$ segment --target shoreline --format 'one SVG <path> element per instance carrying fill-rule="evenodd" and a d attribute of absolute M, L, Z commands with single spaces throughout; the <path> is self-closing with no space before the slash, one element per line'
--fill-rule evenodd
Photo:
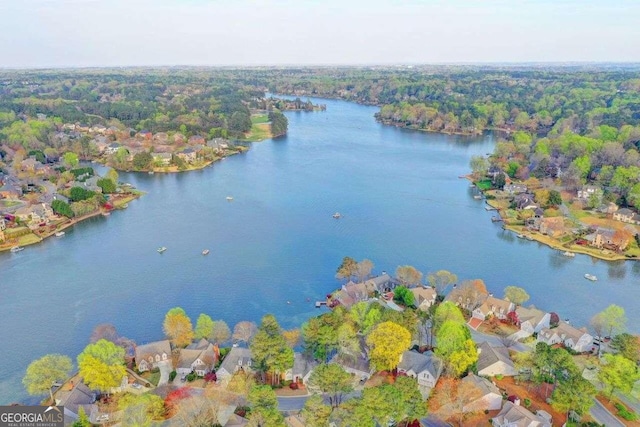
<path fill-rule="evenodd" d="M 17 244 L 5 247 L 0 245 L 0 252 L 5 252 L 16 246 L 25 247 L 40 243 L 49 238 L 55 235 L 55 233 L 62 231 L 90 218 L 95 217 L 109 211 L 101 208 L 96 211 L 82 216 L 80 217 L 64 220 L 56 225 L 55 229 L 47 231 L 41 234 L 37 234 L 32 229 L 29 234 L 18 237 L 19 242 Z M 123 205 L 141 197 L 145 193 L 141 192 L 139 194 L 131 193 L 127 196 L 114 202 L 114 210 L 123 210 Z M 21 242 L 20 239 L 28 239 L 28 242 Z"/>

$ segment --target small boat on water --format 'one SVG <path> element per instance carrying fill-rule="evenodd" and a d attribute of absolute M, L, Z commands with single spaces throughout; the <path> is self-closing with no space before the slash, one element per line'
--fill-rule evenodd
<path fill-rule="evenodd" d="M 157 250 L 158 253 L 162 253 L 166 251 L 168 249 L 165 247 L 159 247 Z"/>
<path fill-rule="evenodd" d="M 227 196 L 226 199 L 228 201 L 232 201 L 233 199 L 233 197 L 229 196 Z"/>
<path fill-rule="evenodd" d="M 109 216 L 110 214 L 110 212 L 102 212 L 102 216 Z"/>
<path fill-rule="evenodd" d="M 596 281 L 598 280 L 596 276 L 594 275 L 588 274 L 586 274 L 584 275 L 585 279 L 592 281 Z"/>
<path fill-rule="evenodd" d="M 202 251 L 202 255 L 208 255 L 210 251 L 208 250 L 210 249 L 206 249 Z"/>
<path fill-rule="evenodd" d="M 566 251 L 561 254 L 567 257 L 571 257 L 571 258 L 575 257 L 575 253 L 567 251 Z"/>
<path fill-rule="evenodd" d="M 24 248 L 19 246 L 14 246 L 16 247 L 12 247 L 10 250 L 11 253 L 16 253 L 21 251 L 25 249 Z"/>
<path fill-rule="evenodd" d="M 532 237 L 527 235 L 525 238 L 526 238 L 526 240 L 532 241 L 535 239 Z"/>
<path fill-rule="evenodd" d="M 148 173 L 149 175 L 153 175 L 154 173 L 154 171 L 149 171 Z"/>
<path fill-rule="evenodd" d="M 481 200 L 482 198 L 482 196 L 480 195 L 475 195 L 472 197 L 476 200 Z"/>
<path fill-rule="evenodd" d="M 523 239 L 525 236 L 522 234 L 517 234 L 517 238 Z"/>
<path fill-rule="evenodd" d="M 492 216 L 494 217 L 491 217 L 492 222 L 501 222 L 502 220 L 502 218 L 496 216 Z"/>
<path fill-rule="evenodd" d="M 332 216 L 333 218 L 337 219 L 341 218 L 341 214 L 338 212 L 334 213 Z"/>
<path fill-rule="evenodd" d="M 122 209 L 124 209 L 128 208 L 128 204 L 126 203 L 120 207 L 124 208 Z"/>
<path fill-rule="evenodd" d="M 57 237 L 61 237 L 65 235 L 65 232 L 63 231 L 59 231 L 55 233 L 56 238 Z"/>

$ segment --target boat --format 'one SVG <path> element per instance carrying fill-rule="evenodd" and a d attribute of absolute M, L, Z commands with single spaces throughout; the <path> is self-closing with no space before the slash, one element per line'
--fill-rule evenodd
<path fill-rule="evenodd" d="M 337 219 L 341 218 L 341 214 L 338 212 L 334 213 L 332 216 L 333 218 Z"/>
<path fill-rule="evenodd" d="M 158 253 L 162 253 L 166 251 L 168 249 L 165 247 L 159 247 L 157 250 Z"/>
<path fill-rule="evenodd" d="M 109 216 L 110 214 L 110 212 L 102 212 L 102 216 Z"/>
<path fill-rule="evenodd" d="M 10 252 L 15 253 L 19 252 L 23 250 L 24 250 L 24 248 L 19 246 L 15 246 L 10 249 Z"/>
<path fill-rule="evenodd" d="M 233 197 L 229 196 L 227 196 L 226 199 L 228 201 L 232 201 L 233 199 Z"/>
<path fill-rule="evenodd" d="M 575 257 L 575 253 L 567 251 L 566 251 L 561 254 L 567 257 Z"/>
<path fill-rule="evenodd" d="M 492 222 L 498 222 L 502 221 L 502 218 L 501 218 L 497 216 L 492 216 L 491 218 Z"/>
<path fill-rule="evenodd" d="M 153 175 L 154 173 L 154 171 L 149 171 L 148 173 L 149 175 Z"/>
<path fill-rule="evenodd" d="M 65 235 L 65 232 L 63 231 L 59 231 L 55 233 L 56 238 L 57 237 L 61 237 Z"/>
<path fill-rule="evenodd" d="M 523 234 L 517 234 L 517 237 L 521 239 L 525 237 Z"/>
<path fill-rule="evenodd" d="M 477 200 L 481 200 L 482 198 L 482 196 L 480 195 L 474 195 L 473 198 Z"/>
<path fill-rule="evenodd" d="M 596 276 L 594 275 L 588 274 L 586 274 L 584 275 L 585 279 L 592 281 L 596 281 L 598 280 Z"/>
<path fill-rule="evenodd" d="M 122 209 L 124 209 L 128 208 L 128 204 L 126 203 L 120 207 L 124 208 Z"/>
<path fill-rule="evenodd" d="M 208 255 L 210 251 L 207 249 L 206 249 L 202 251 L 202 255 Z"/>
<path fill-rule="evenodd" d="M 535 239 L 532 237 L 527 235 L 525 238 L 530 241 L 532 241 Z"/>

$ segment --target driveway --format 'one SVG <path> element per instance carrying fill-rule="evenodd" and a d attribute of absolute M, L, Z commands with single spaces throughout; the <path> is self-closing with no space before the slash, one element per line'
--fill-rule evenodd
<path fill-rule="evenodd" d="M 160 378 L 157 386 L 161 386 L 167 384 L 169 380 L 170 373 L 172 372 L 172 368 L 171 363 L 170 361 L 160 361 L 162 362 L 158 362 L 158 367 L 160 371 Z"/>
<path fill-rule="evenodd" d="M 599 423 L 603 424 L 608 427 L 625 427 L 623 423 L 622 423 L 616 418 L 598 401 L 594 398 L 595 405 L 590 409 L 591 416 Z"/>

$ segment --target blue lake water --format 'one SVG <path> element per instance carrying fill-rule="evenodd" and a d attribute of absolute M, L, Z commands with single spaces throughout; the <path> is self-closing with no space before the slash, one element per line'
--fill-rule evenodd
<path fill-rule="evenodd" d="M 20 382 L 27 364 L 46 353 L 64 353 L 74 358 L 86 344 L 95 324 L 112 322 L 122 334 L 142 343 L 162 338 L 162 322 L 167 309 L 181 305 L 194 320 L 201 311 L 232 325 L 246 319 L 257 321 L 266 313 L 274 313 L 285 328 L 294 327 L 317 312 L 312 303 L 339 286 L 333 274 L 345 255 L 373 260 L 376 272 L 393 272 L 398 265 L 410 264 L 425 272 L 446 269 L 458 274 L 460 280 L 482 278 L 499 297 L 507 284 L 526 287 L 534 305 L 553 311 L 579 325 L 613 302 L 626 308 L 630 329 L 640 333 L 640 263 L 608 263 L 580 255 L 571 260 L 538 243 L 521 240 L 492 223 L 482 201 L 475 201 L 468 182 L 457 177 L 467 172 L 470 156 L 493 151 L 493 137 L 470 138 L 406 131 L 380 125 L 373 118 L 376 108 L 325 99 L 327 112 L 289 113 L 289 136 L 256 144 L 245 154 L 234 156 L 201 171 L 170 175 L 120 174 L 121 179 L 148 193 L 130 204 L 128 209 L 76 225 L 61 238 L 52 238 L 17 254 L 0 253 L 0 361 L 0 405 L 27 398 Z M 584 273 L 596 274 L 600 280 L 595 283 L 584 280 Z M 162 255 L 155 251 L 161 245 L 169 249 Z M 338 220 L 331 217 L 337 210 L 344 216 Z M 205 247 L 212 251 L 207 257 L 200 254 Z"/>

